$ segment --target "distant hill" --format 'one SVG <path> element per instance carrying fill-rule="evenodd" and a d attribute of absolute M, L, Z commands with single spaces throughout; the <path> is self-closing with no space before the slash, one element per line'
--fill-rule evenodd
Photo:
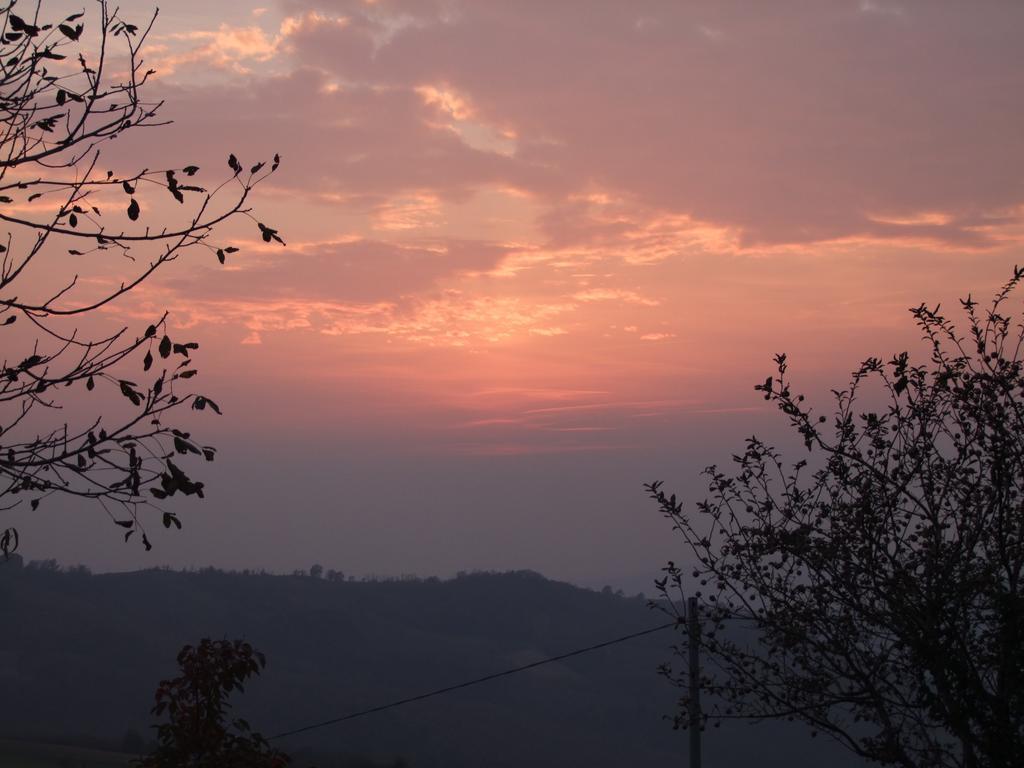
<path fill-rule="evenodd" d="M 176 673 L 174 658 L 182 645 L 205 637 L 244 637 L 268 655 L 267 671 L 238 699 L 236 709 L 267 736 L 529 662 L 662 623 L 665 619 L 641 600 L 550 581 L 532 572 L 466 574 L 452 580 L 418 579 L 361 581 L 204 570 L 189 573 L 160 570 L 94 575 L 83 569 L 60 570 L 53 562 L 22 565 L 13 559 L 0 566 L 0 737 L 58 740 L 137 751 L 150 734 L 149 710 L 157 681 Z M 663 720 L 678 694 L 656 675 L 657 664 L 668 659 L 672 630 L 666 631 L 488 683 L 286 739 L 280 745 L 294 754 L 309 751 L 370 756 L 381 765 L 405 764 L 415 768 L 540 768 L 558 766 L 675 768 L 685 764 L 686 737 Z M 861 765 L 834 746 L 809 739 L 802 730 L 775 726 L 737 726 L 708 732 L 705 742 L 706 768 L 750 764 L 765 768 Z"/>

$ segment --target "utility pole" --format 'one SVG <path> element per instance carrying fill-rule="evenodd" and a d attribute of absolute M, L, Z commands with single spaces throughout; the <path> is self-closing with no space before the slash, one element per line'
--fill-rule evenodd
<path fill-rule="evenodd" d="M 689 744 L 690 751 L 689 768 L 701 768 L 701 721 L 700 698 L 700 674 L 699 661 L 700 627 L 698 612 L 698 602 L 696 597 L 689 597 L 687 605 L 687 625 L 689 636 Z"/>

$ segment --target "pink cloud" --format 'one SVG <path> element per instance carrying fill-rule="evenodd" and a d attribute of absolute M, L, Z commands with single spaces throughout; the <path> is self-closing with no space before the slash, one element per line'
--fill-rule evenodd
<path fill-rule="evenodd" d="M 166 149 L 196 155 L 195 132 L 250 157 L 280 150 L 288 159 L 276 183 L 291 192 L 372 212 L 384 230 L 436 225 L 443 201 L 466 200 L 489 186 L 516 190 L 540 202 L 538 223 L 550 246 L 630 241 L 639 228 L 658 220 L 681 233 L 714 233 L 714 248 L 759 247 L 852 239 L 898 240 L 965 249 L 990 247 L 1000 221 L 1019 222 L 1024 195 L 1017 181 L 1024 170 L 1024 108 L 1012 95 L 1024 89 L 1024 56 L 1012 31 L 1024 20 L 1024 8 L 1002 3 L 960 13 L 939 4 L 913 4 L 894 15 L 891 4 L 860 5 L 842 2 L 764 4 L 706 3 L 667 6 L 660 2 L 513 5 L 492 0 L 426 3 L 289 0 L 279 3 L 275 29 L 266 13 L 259 23 L 169 34 L 198 43 L 182 56 L 226 56 L 237 73 L 253 60 L 274 58 L 274 73 L 237 75 L 201 86 L 156 84 L 181 128 L 165 131 Z"/>
<path fill-rule="evenodd" d="M 545 168 L 527 188 L 556 200 L 567 190 L 597 183 L 648 205 L 740 231 L 745 242 L 806 242 L 855 236 L 922 237 L 968 246 L 984 243 L 983 218 L 1019 204 L 1024 150 L 1019 138 L 1024 112 L 1014 96 L 1024 85 L 1024 56 L 1015 32 L 1024 22 L 1024 8 L 1009 4 L 987 5 L 962 14 L 953 6 L 918 3 L 895 15 L 845 2 L 763 4 L 733 3 L 515 3 L 491 2 L 420 4 L 289 0 L 282 5 L 291 13 L 327 8 L 351 18 L 345 29 L 312 28 L 293 37 L 295 59 L 346 80 L 401 90 L 443 86 L 472 106 L 476 119 L 515 130 L 514 168 Z M 879 217 L 910 219 L 932 211 L 942 212 L 944 221 L 913 226 L 888 224 Z M 485 160 L 466 155 L 452 173 L 482 172 Z"/>
<path fill-rule="evenodd" d="M 281 151 L 282 170 L 254 201 L 260 216 L 285 225 L 288 241 L 307 245 L 270 253 L 247 246 L 230 263 L 231 279 L 214 279 L 215 262 L 173 274 L 174 304 L 240 324 L 251 341 L 296 328 L 341 340 L 374 337 L 382 359 L 400 342 L 478 350 L 501 344 L 568 350 L 588 364 L 624 368 L 664 355 L 724 357 L 729 344 L 747 354 L 773 334 L 894 325 L 905 304 L 924 298 L 919 264 L 941 252 L 962 259 L 946 276 L 971 272 L 963 254 L 1001 260 L 1024 237 L 1024 151 L 1019 137 L 1024 111 L 1014 96 L 1024 84 L 1021 50 L 1009 31 L 1024 12 L 999 5 L 959 14 L 936 4 L 905 4 L 899 15 L 852 3 L 639 3 L 364 2 L 291 0 L 235 29 L 219 21 L 189 33 L 193 42 L 250 40 L 229 49 L 246 60 L 267 56 L 271 71 L 226 69 L 199 83 L 171 76 L 153 85 L 177 125 L 160 131 L 160 155 L 223 170 L 228 149 L 248 163 Z M 104 158 L 120 163 L 153 153 L 155 133 L 131 132 Z M 908 264 L 877 285 L 862 278 L 888 259 Z M 546 371 L 552 364 L 539 352 L 522 363 Z M 486 220 L 501 233 L 482 232 Z"/>
<path fill-rule="evenodd" d="M 442 279 L 469 271 L 487 270 L 495 266 L 510 250 L 506 247 L 493 243 L 450 240 L 432 244 L 405 245 L 371 240 L 356 239 L 349 242 L 310 244 L 300 248 L 279 249 L 253 254 L 247 249 L 232 259 L 240 268 L 223 278 L 217 277 L 224 269 L 215 263 L 194 268 L 167 278 L 163 284 L 190 299 L 266 301 L 286 298 L 305 301 L 364 302 L 396 301 L 405 296 L 434 292 Z"/>

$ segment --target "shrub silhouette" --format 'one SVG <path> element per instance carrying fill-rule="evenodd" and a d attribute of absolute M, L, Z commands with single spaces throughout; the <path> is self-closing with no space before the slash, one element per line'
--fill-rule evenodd
<path fill-rule="evenodd" d="M 151 755 L 135 762 L 138 768 L 261 768 L 285 768 L 290 761 L 287 755 L 275 749 L 243 719 L 226 721 L 229 708 L 228 697 L 234 691 L 244 692 L 243 683 L 265 667 L 265 657 L 241 639 L 232 641 L 203 639 L 197 646 L 186 645 L 176 657 L 182 673 L 178 678 L 162 681 L 156 691 L 153 714 L 168 717 L 168 721 L 157 726 L 158 747 Z"/>
<path fill-rule="evenodd" d="M 790 385 L 785 354 L 776 357 L 777 373 L 755 388 L 785 414 L 807 448 L 808 457 L 788 465 L 776 450 L 755 437 L 748 440 L 731 473 L 708 467 L 710 496 L 691 514 L 657 482 L 646 487 L 684 540 L 696 564 L 691 571 L 671 562 L 658 586 L 671 611 L 681 616 L 683 591 L 699 597 L 705 673 L 700 683 L 717 703 L 701 715 L 701 724 L 727 717 L 798 719 L 866 758 L 891 766 L 1024 766 L 1024 415 L 1023 327 L 1006 313 L 1011 294 L 1024 277 L 1018 268 L 985 312 L 969 297 L 961 302 L 967 321 L 965 334 L 936 309 L 920 306 L 911 310 L 931 354 L 928 365 L 914 365 L 906 352 L 885 363 L 870 358 L 855 371 L 847 388 L 836 392 L 832 418 L 815 412 Z M 662 671 L 679 686 L 688 686 L 687 676 L 667 664 Z M 675 721 L 686 728 L 690 714 L 683 698 Z M 759 642 L 745 642 L 735 627 L 751 627 Z"/>

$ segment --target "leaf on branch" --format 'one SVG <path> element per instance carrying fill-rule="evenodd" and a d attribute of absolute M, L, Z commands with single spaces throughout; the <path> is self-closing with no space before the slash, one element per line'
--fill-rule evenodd
<path fill-rule="evenodd" d="M 173 495 L 179 490 L 186 495 L 196 495 L 204 499 L 203 489 L 204 485 L 200 482 L 194 482 L 179 468 L 168 457 L 165 462 L 170 473 L 162 473 L 160 479 L 163 490 L 169 495 Z"/>
<path fill-rule="evenodd" d="M 149 325 L 145 331 L 144 338 L 151 338 L 155 337 L 157 330 L 155 325 Z"/>
<path fill-rule="evenodd" d="M 182 524 L 175 514 L 166 511 L 163 515 L 163 523 L 164 527 L 169 529 L 172 524 L 179 530 L 181 530 Z"/>
<path fill-rule="evenodd" d="M 132 221 L 136 221 L 139 217 L 140 213 L 140 206 L 133 196 L 127 210 L 127 215 Z"/>
<path fill-rule="evenodd" d="M 271 172 L 276 171 L 280 164 L 280 158 L 279 154 L 275 154 L 273 160 L 271 168 Z"/>
<path fill-rule="evenodd" d="M 46 132 L 53 132 L 57 122 L 61 115 L 54 115 L 38 121 L 31 126 L 40 129 Z"/>
<path fill-rule="evenodd" d="M 216 253 L 219 263 L 223 265 L 225 262 L 225 253 L 224 249 L 217 249 Z"/>
<path fill-rule="evenodd" d="M 199 167 L 194 165 L 190 165 L 183 168 L 182 170 L 186 175 L 191 177 L 195 175 L 195 173 L 199 171 Z"/>
<path fill-rule="evenodd" d="M 143 361 L 144 371 L 148 371 L 151 367 L 153 362 L 153 357 L 151 351 L 147 351 Z"/>
<path fill-rule="evenodd" d="M 187 441 L 179 437 L 175 436 L 174 439 L 174 446 L 177 453 L 184 455 L 184 454 L 191 453 L 200 454 L 201 452 L 199 448 Z"/>
<path fill-rule="evenodd" d="M 122 187 L 126 194 L 133 195 L 136 189 L 127 181 L 122 181 Z"/>
<path fill-rule="evenodd" d="M 116 25 L 113 31 L 114 36 L 118 36 L 123 33 L 127 36 L 136 34 L 138 30 L 138 26 L 123 22 L 117 25 Z"/>
<path fill-rule="evenodd" d="M 87 390 L 92 391 L 95 386 L 94 378 L 91 375 L 87 378 L 86 385 Z"/>
<path fill-rule="evenodd" d="M 134 520 L 114 520 L 113 522 L 117 525 L 124 528 L 134 528 Z"/>
<path fill-rule="evenodd" d="M 39 506 L 40 501 L 37 497 L 37 499 L 32 499 L 30 503 L 30 506 L 33 511 L 37 510 Z"/>
<path fill-rule="evenodd" d="M 80 37 L 83 30 L 83 25 L 79 24 L 73 27 L 67 24 L 60 24 L 58 28 L 60 32 L 73 41 L 77 41 Z"/>
<path fill-rule="evenodd" d="M 69 217 L 69 223 L 72 228 L 76 228 L 78 223 L 78 219 L 76 213 L 71 213 Z"/>
<path fill-rule="evenodd" d="M 173 171 L 169 170 L 166 173 L 168 189 L 174 197 L 179 203 L 184 203 L 184 197 L 179 187 Z"/>
<path fill-rule="evenodd" d="M 40 31 L 40 27 L 26 23 L 23 19 L 16 15 L 10 14 L 8 18 L 9 24 L 11 29 L 16 32 L 21 32 L 30 37 L 34 37 L 38 35 Z"/>
<path fill-rule="evenodd" d="M 204 396 L 197 395 L 192 406 L 194 410 L 203 410 L 208 406 L 219 415 L 221 415 L 221 411 L 218 405 L 210 399 Z"/>
<path fill-rule="evenodd" d="M 5 320 L 3 324 L 5 325 L 9 325 L 13 323 L 17 320 L 17 316 L 15 315 L 11 315 Z"/>
<path fill-rule="evenodd" d="M 166 334 L 161 341 L 158 349 L 159 353 L 162 358 L 168 358 L 172 351 L 172 342 Z"/>
<path fill-rule="evenodd" d="M 230 154 L 228 159 L 228 163 L 229 167 L 233 170 L 236 176 L 241 173 L 243 169 L 241 164 L 238 160 L 234 154 Z"/>
<path fill-rule="evenodd" d="M 263 224 L 258 222 L 258 226 L 264 241 L 268 243 L 273 240 L 283 245 L 285 244 L 278 234 L 278 230 L 269 227 Z"/>
<path fill-rule="evenodd" d="M 173 352 L 188 357 L 190 350 L 195 350 L 199 348 L 198 342 L 189 342 L 182 344 L 173 343 Z M 187 361 L 181 364 L 183 365 L 187 364 Z"/>
<path fill-rule="evenodd" d="M 133 405 L 138 406 L 142 403 L 142 396 L 132 388 L 132 383 L 124 380 L 119 380 L 120 390 L 123 395 L 131 401 Z"/>

